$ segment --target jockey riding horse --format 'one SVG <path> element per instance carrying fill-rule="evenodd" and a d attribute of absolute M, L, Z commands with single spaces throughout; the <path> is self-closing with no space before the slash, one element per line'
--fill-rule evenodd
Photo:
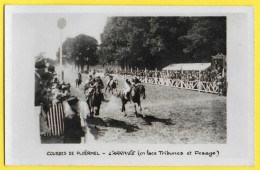
<path fill-rule="evenodd" d="M 140 108 L 140 110 L 143 117 L 144 117 L 144 115 L 142 111 L 141 102 L 140 97 L 141 99 L 141 95 L 142 96 L 144 100 L 146 97 L 145 92 L 145 88 L 143 84 L 141 84 L 141 81 L 136 77 L 129 81 L 127 78 L 126 83 L 126 87 L 128 88 L 117 95 L 121 98 L 122 103 L 122 107 L 121 111 L 125 113 L 125 116 L 127 116 L 125 109 L 125 104 L 128 102 L 132 103 L 133 102 L 135 110 L 136 117 L 138 114 L 136 108 L 136 103 Z"/>
<path fill-rule="evenodd" d="M 76 80 L 75 79 L 76 85 L 77 88 L 81 83 L 82 81 L 82 76 L 80 72 L 78 72 L 78 76 Z"/>
<path fill-rule="evenodd" d="M 113 95 L 113 90 L 115 89 L 116 91 L 117 84 L 117 80 L 114 80 L 112 75 L 108 75 L 109 79 L 106 84 L 105 92 L 106 94 L 107 88 L 109 93 L 111 91 Z"/>
<path fill-rule="evenodd" d="M 86 101 L 89 107 L 90 112 L 90 116 L 93 117 L 95 111 L 95 115 L 99 115 L 100 106 L 102 101 L 104 98 L 103 94 L 101 90 L 102 89 L 104 88 L 104 85 L 102 81 L 99 76 L 93 79 L 93 80 L 89 82 L 89 86 L 85 93 L 86 93 Z"/>

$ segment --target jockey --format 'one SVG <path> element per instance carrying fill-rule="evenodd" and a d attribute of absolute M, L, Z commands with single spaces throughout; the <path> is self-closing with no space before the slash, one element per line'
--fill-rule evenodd
<path fill-rule="evenodd" d="M 126 80 L 124 85 L 125 85 L 124 95 L 126 100 L 129 100 L 130 98 L 130 92 L 132 88 L 132 87 L 134 84 L 133 78 L 131 81 L 127 79 Z"/>
<path fill-rule="evenodd" d="M 101 80 L 100 76 L 98 76 L 94 79 L 94 83 L 95 89 L 96 87 L 98 91 L 101 92 L 101 89 L 105 88 L 104 87 L 103 81 Z"/>
<path fill-rule="evenodd" d="M 93 83 L 93 79 L 94 81 L 92 74 L 90 74 L 88 78 L 86 80 L 84 84 L 84 87 L 85 91 L 89 89 Z"/>
<path fill-rule="evenodd" d="M 132 80 L 132 85 L 134 85 L 134 86 L 138 84 L 138 83 L 142 83 L 141 82 L 138 77 L 135 76 Z"/>
<path fill-rule="evenodd" d="M 133 87 L 135 87 L 138 83 L 142 83 L 141 82 L 135 75 L 135 77 L 130 80 L 132 81 L 130 81 L 127 79 L 126 78 L 125 85 L 125 90 L 124 91 L 125 99 L 128 100 L 130 99 L 130 92 Z"/>
<path fill-rule="evenodd" d="M 104 86 L 103 82 L 100 77 L 101 76 L 98 76 L 95 78 L 91 80 L 93 81 L 89 82 L 89 87 L 87 93 L 87 98 L 89 97 L 94 90 L 96 90 L 100 93 L 102 93 L 101 90 L 102 88 L 103 90 Z"/>
<path fill-rule="evenodd" d="M 93 68 L 93 74 L 95 77 L 96 72 L 95 68 L 94 70 Z"/>
<path fill-rule="evenodd" d="M 80 72 L 78 72 L 78 79 L 82 80 L 82 76 Z"/>
<path fill-rule="evenodd" d="M 113 80 L 113 76 L 112 75 L 108 75 L 109 77 L 109 79 L 106 84 L 107 84 L 108 87 L 109 85 L 109 83 Z"/>
<path fill-rule="evenodd" d="M 82 76 L 80 72 L 78 72 L 78 75 L 76 76 L 78 76 L 76 80 L 76 85 L 78 82 L 78 85 L 80 85 L 82 81 Z"/>
<path fill-rule="evenodd" d="M 84 86 L 89 86 L 89 83 L 90 85 L 93 80 L 93 77 L 91 73 L 88 78 L 89 79 L 86 79 Z"/>

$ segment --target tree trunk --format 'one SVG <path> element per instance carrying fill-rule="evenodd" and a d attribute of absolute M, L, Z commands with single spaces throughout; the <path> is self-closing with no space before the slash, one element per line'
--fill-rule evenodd
<path fill-rule="evenodd" d="M 89 73 L 89 64 L 87 64 L 87 73 Z"/>
<path fill-rule="evenodd" d="M 82 63 L 81 65 L 81 73 L 83 73 L 84 69 L 84 65 Z"/>

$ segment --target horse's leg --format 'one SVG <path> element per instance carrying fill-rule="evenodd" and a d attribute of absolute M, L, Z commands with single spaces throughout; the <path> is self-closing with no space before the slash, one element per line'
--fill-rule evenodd
<path fill-rule="evenodd" d="M 140 111 L 143 117 L 145 117 L 145 115 L 143 113 L 142 109 L 141 102 L 139 102 Z"/>
<path fill-rule="evenodd" d="M 88 100 L 87 102 L 90 113 L 90 116 L 92 119 L 93 115 L 92 108 Z"/>
<path fill-rule="evenodd" d="M 100 105 L 96 107 L 95 111 L 95 115 L 99 115 Z"/>
<path fill-rule="evenodd" d="M 122 112 L 124 112 L 124 116 L 127 116 L 125 109 L 125 104 L 126 104 L 122 99 Z"/>
<path fill-rule="evenodd" d="M 124 115 L 126 118 L 127 114 L 125 108 L 125 104 L 123 107 L 124 107 Z"/>
<path fill-rule="evenodd" d="M 124 104 L 122 103 L 121 113 L 122 112 L 124 111 Z"/>
<path fill-rule="evenodd" d="M 91 106 L 91 114 L 90 112 L 91 117 L 94 117 L 94 108 L 95 107 Z"/>
<path fill-rule="evenodd" d="M 134 105 L 135 112 L 134 112 L 137 117 L 138 112 L 137 114 L 136 105 L 136 103 L 133 103 Z"/>
<path fill-rule="evenodd" d="M 91 114 L 91 108 L 89 102 L 87 101 L 88 107 Z"/>

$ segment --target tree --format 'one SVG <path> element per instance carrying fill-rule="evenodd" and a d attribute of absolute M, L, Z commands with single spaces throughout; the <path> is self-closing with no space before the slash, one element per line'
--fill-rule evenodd
<path fill-rule="evenodd" d="M 64 58 L 70 63 L 74 63 L 77 66 L 81 68 L 81 73 L 84 69 L 84 66 L 87 65 L 87 72 L 89 69 L 89 65 L 93 65 L 97 63 L 98 62 L 97 51 L 98 43 L 96 39 L 92 37 L 82 34 L 79 35 L 73 38 L 68 38 L 64 41 L 62 45 L 63 57 Z M 59 60 L 59 48 L 57 54 L 58 62 Z"/>
<path fill-rule="evenodd" d="M 110 17 L 107 21 L 104 31 L 101 35 L 101 43 L 99 53 L 99 59 L 104 63 L 108 63 L 112 64 L 117 61 L 122 67 L 135 67 L 153 69 L 157 68 L 160 69 L 172 63 L 203 62 L 210 62 L 211 56 L 217 53 L 226 53 L 226 22 L 225 17 Z"/>
<path fill-rule="evenodd" d="M 62 44 L 62 51 L 63 59 L 63 63 L 68 62 L 68 63 L 72 63 L 74 62 L 72 54 L 73 54 L 73 50 L 74 38 L 69 37 L 69 38 L 66 39 Z M 60 56 L 60 49 L 58 49 L 57 54 L 56 54 L 58 62 L 59 62 Z"/>
<path fill-rule="evenodd" d="M 87 65 L 87 71 L 89 71 L 89 65 L 93 65 L 97 63 L 98 61 L 97 54 L 97 50 L 98 44 L 97 40 L 89 36 L 82 34 L 80 34 L 74 38 L 73 49 L 73 51 L 72 56 L 74 57 L 76 65 L 78 65 L 81 67 L 81 71 L 83 71 L 85 65 Z"/>
<path fill-rule="evenodd" d="M 183 48 L 183 53 L 190 57 L 196 61 L 203 62 L 207 62 L 211 60 L 211 56 L 216 54 L 219 53 L 226 53 L 226 17 L 195 17 L 190 19 L 191 24 L 192 22 L 192 26 L 187 33 L 187 34 L 179 38 L 183 43 L 187 47 Z"/>

